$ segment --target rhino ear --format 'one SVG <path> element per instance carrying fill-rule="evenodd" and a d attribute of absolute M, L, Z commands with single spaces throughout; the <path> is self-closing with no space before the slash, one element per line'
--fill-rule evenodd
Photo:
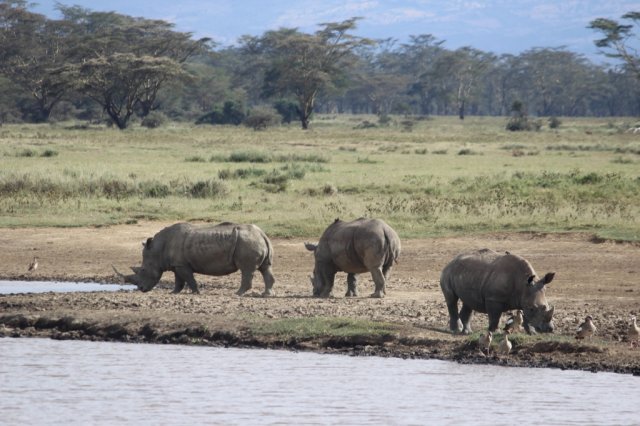
<path fill-rule="evenodd" d="M 317 245 L 309 243 L 305 243 L 305 248 L 310 251 L 314 251 L 317 249 Z"/>
<path fill-rule="evenodd" d="M 528 285 L 533 285 L 535 281 L 535 277 L 537 276 L 533 275 L 530 275 L 528 279 Z"/>
<path fill-rule="evenodd" d="M 553 279 L 555 275 L 555 272 L 550 272 L 546 274 L 543 280 L 543 282 L 545 285 L 550 283 Z"/>
<path fill-rule="evenodd" d="M 152 245 L 153 238 L 148 238 L 147 241 L 142 243 L 143 247 L 147 249 L 151 249 L 151 245 Z"/>

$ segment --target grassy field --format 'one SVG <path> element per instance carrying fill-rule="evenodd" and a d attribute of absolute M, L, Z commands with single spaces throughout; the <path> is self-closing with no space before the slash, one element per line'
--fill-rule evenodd
<path fill-rule="evenodd" d="M 375 123 L 375 117 L 349 116 L 317 116 L 310 131 L 302 131 L 295 125 L 257 132 L 246 128 L 177 125 L 151 130 L 135 126 L 126 131 L 65 123 L 49 125 L 5 125 L 0 128 L 0 227 L 104 225 L 149 220 L 191 220 L 251 222 L 259 225 L 271 236 L 317 236 L 336 216 L 346 220 L 364 216 L 384 218 L 405 238 L 440 235 L 504 231 L 587 231 L 604 238 L 640 241 L 640 134 L 625 132 L 635 121 L 631 119 L 563 119 L 559 129 L 542 128 L 540 132 L 509 132 L 504 130 L 506 119 L 438 117 L 415 122 L 409 130 L 398 116 L 389 127 L 363 127 L 364 120 Z"/>

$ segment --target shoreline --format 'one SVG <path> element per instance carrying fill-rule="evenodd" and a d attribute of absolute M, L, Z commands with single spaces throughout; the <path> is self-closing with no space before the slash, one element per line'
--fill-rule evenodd
<path fill-rule="evenodd" d="M 345 298 L 346 275 L 338 274 L 333 298 L 313 299 L 308 276 L 313 268 L 313 259 L 304 248 L 302 239 L 272 239 L 274 250 L 275 297 L 260 297 L 264 284 L 258 275 L 252 289 L 243 297 L 234 296 L 240 282 L 239 273 L 221 277 L 196 276 L 202 293 L 194 296 L 186 290 L 179 294 L 170 294 L 173 284 L 173 273 L 165 273 L 160 284 L 149 293 L 131 292 L 40 293 L 0 296 L 0 335 L 7 337 L 44 337 L 48 338 L 149 343 L 165 343 L 281 349 L 350 355 L 444 360 L 466 363 L 611 372 L 640 375 L 640 347 L 631 348 L 625 337 L 630 315 L 640 315 L 640 282 L 636 280 L 640 256 L 640 245 L 595 241 L 589 234 L 528 234 L 481 235 L 404 240 L 399 264 L 392 270 L 386 298 L 380 299 L 368 298 L 374 286 L 369 276 L 362 274 L 358 284 L 363 297 Z M 520 334 L 510 335 L 515 346 L 509 357 L 481 356 L 476 347 L 477 336 L 488 324 L 487 315 L 475 314 L 470 325 L 477 332 L 468 337 L 448 333 L 448 314 L 439 285 L 439 272 L 459 251 L 482 247 L 519 253 L 529 260 L 539 274 L 556 271 L 557 277 L 547 290 L 546 299 L 556 307 L 556 333 L 531 336 Z M 0 254 L 0 278 L 9 280 L 120 283 L 111 268 L 112 263 L 121 271 L 140 262 L 140 242 L 164 226 L 161 222 L 95 228 L 36 228 L 0 229 L 0 240 L 5 248 Z M 593 317 L 599 332 L 591 341 L 574 340 L 575 329 L 588 313 Z M 41 266 L 33 273 L 26 273 L 26 266 L 37 255 Z M 503 334 L 499 330 L 493 345 Z"/>

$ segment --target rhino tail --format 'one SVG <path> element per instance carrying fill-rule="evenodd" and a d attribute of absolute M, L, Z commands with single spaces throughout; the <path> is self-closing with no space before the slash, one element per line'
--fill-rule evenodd
<path fill-rule="evenodd" d="M 396 244 L 395 238 L 390 238 L 389 234 L 386 229 L 384 232 L 385 242 L 385 265 L 390 267 L 398 263 L 398 259 L 399 253 L 398 248 Z"/>

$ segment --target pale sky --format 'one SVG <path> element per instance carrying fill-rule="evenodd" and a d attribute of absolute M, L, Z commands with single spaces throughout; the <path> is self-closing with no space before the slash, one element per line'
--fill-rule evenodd
<path fill-rule="evenodd" d="M 315 32 L 319 23 L 341 21 L 355 16 L 362 17 L 354 34 L 377 39 L 393 38 L 405 43 L 410 35 L 431 34 L 439 40 L 445 40 L 444 46 L 449 49 L 467 46 L 499 54 L 504 53 L 518 54 L 535 47 L 565 47 L 573 52 L 580 53 L 597 62 L 605 60 L 593 43 L 599 34 L 587 28 L 591 20 L 601 17 L 619 20 L 624 13 L 634 10 L 640 12 L 640 1 L 606 0 L 497 0 L 489 1 L 465 0 L 261 0 L 62 0 L 62 5 L 78 5 L 96 11 L 114 11 L 122 14 L 165 20 L 174 23 L 178 31 L 192 32 L 196 37 L 210 37 L 223 46 L 234 44 L 241 35 L 260 35 L 269 30 L 283 27 L 296 28 L 306 32 Z M 56 0 L 35 0 L 39 4 L 32 10 L 55 18 L 60 17 L 55 10 Z"/>

